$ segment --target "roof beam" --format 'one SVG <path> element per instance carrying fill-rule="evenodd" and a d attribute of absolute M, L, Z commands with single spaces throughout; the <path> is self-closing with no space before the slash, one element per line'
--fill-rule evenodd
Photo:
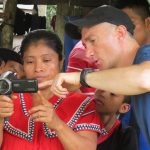
<path fill-rule="evenodd" d="M 38 2 L 38 4 L 45 5 L 55 5 L 59 3 L 68 3 L 69 5 L 73 5 L 87 7 L 94 7 L 99 6 L 103 4 L 108 4 L 110 0 L 37 0 Z M 31 5 L 29 4 L 34 4 L 36 0 L 18 0 L 18 4 L 26 4 Z"/>

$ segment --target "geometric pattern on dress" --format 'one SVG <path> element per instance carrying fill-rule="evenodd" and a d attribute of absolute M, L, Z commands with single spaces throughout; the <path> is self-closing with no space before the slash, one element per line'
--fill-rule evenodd
<path fill-rule="evenodd" d="M 74 114 L 68 122 L 68 124 L 67 122 L 68 127 L 72 128 L 74 131 L 89 130 L 95 131 L 100 133 L 101 135 L 102 133 L 102 129 L 101 131 L 100 125 L 92 124 L 93 123 L 85 124 L 86 123 L 80 124 L 75 126 L 75 125 L 78 120 L 82 115 L 82 114 L 88 105 L 92 100 L 91 98 L 87 97 L 80 105 Z M 44 124 L 44 129 L 46 136 L 50 138 L 55 137 L 57 136 L 55 132 L 56 131 L 53 131 L 47 127 L 45 123 Z M 94 111 L 90 112 L 93 113 L 93 112 Z"/>
<path fill-rule="evenodd" d="M 25 116 L 29 118 L 28 121 L 28 133 L 25 132 L 19 129 L 14 127 L 9 121 L 5 120 L 4 123 L 4 129 L 11 134 L 12 134 L 25 139 L 29 141 L 32 141 L 33 140 L 34 128 L 34 122 L 30 117 L 29 113 L 27 112 L 27 108 L 25 102 L 23 93 L 20 93 L 19 96 L 20 101 L 22 109 L 23 112 Z M 56 109 L 63 99 L 64 98 L 60 98 L 55 102 L 54 106 L 53 104 L 54 109 Z M 45 128 L 43 126 L 43 128 L 45 132 Z"/>
<path fill-rule="evenodd" d="M 100 129 L 100 125 L 95 124 L 91 123 L 91 124 L 84 123 L 82 124 L 77 124 L 74 129 L 74 131 L 88 130 L 91 129 L 100 133 L 100 137 L 101 136 L 108 134 L 108 133 L 105 128 L 104 128 L 100 130 L 98 129 Z"/>
<path fill-rule="evenodd" d="M 24 97 L 22 93 L 19 94 L 19 95 L 22 108 L 24 115 L 29 118 L 28 121 L 28 133 L 25 132 L 21 130 L 16 128 L 10 124 L 10 122 L 5 120 L 4 123 L 4 129 L 9 132 L 9 133 L 17 136 L 21 138 L 23 138 L 29 141 L 31 141 L 33 140 L 34 128 L 34 121 L 28 116 L 30 116 L 27 111 L 26 105 L 24 99 Z M 84 111 L 88 105 L 92 100 L 91 98 L 87 97 L 80 105 L 76 111 L 68 122 L 67 125 L 75 131 L 85 130 L 88 129 L 99 132 L 100 133 L 106 133 L 101 131 L 103 131 L 100 127 L 99 125 L 93 124 L 88 124 L 82 123 L 84 124 L 75 125 L 78 120 L 83 114 Z M 49 138 L 57 137 L 56 133 L 47 127 L 45 123 L 43 123 L 43 128 L 45 135 Z M 63 98 L 60 98 L 53 104 L 55 110 L 59 105 L 62 102 Z"/>
<path fill-rule="evenodd" d="M 25 132 L 21 130 L 16 128 L 9 123 L 9 121 L 5 121 L 4 124 L 4 126 L 5 130 L 12 134 L 25 139 L 29 141 L 32 141 L 34 132 L 34 121 L 33 120 L 29 118 L 28 121 L 28 126 L 29 124 L 28 129 L 28 133 Z"/>

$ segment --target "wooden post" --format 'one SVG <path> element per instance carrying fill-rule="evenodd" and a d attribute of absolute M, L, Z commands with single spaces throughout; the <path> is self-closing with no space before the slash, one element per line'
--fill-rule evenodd
<path fill-rule="evenodd" d="M 67 16 L 72 15 L 70 13 L 73 8 L 73 6 L 69 6 L 69 4 L 67 3 L 63 3 L 59 2 L 57 5 L 56 21 L 56 32 L 59 36 L 63 44 L 64 42 L 64 24 L 65 26 L 64 16 Z"/>
<path fill-rule="evenodd" d="M 13 33 L 15 16 L 16 12 L 17 0 L 7 0 L 6 5 L 5 3 L 5 7 L 4 14 L 8 14 L 6 15 L 4 15 L 4 26 L 2 30 L 1 41 L 1 47 L 8 48 L 12 48 L 13 40 Z"/>

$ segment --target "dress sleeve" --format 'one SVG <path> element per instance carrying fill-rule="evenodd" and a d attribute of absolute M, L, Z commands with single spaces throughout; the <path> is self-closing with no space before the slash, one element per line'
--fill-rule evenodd
<path fill-rule="evenodd" d="M 80 118 L 74 128 L 74 131 L 90 131 L 97 132 L 101 135 L 103 135 L 107 134 L 106 130 L 105 130 L 101 121 L 100 118 L 95 110 L 96 110 L 95 108 L 95 104 L 93 100 L 92 100 L 86 108 L 82 114 Z"/>

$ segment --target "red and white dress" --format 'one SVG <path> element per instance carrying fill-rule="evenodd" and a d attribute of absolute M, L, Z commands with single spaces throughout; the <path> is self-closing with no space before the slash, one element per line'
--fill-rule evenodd
<path fill-rule="evenodd" d="M 9 121 L 5 121 L 4 126 L 3 142 L 2 145 L 1 150 L 63 150 L 63 147 L 54 130 L 49 129 L 46 125 L 45 123 L 34 122 L 30 117 L 27 110 L 31 109 L 32 105 L 32 98 L 30 94 L 17 94 L 18 98 L 17 100 L 14 100 L 14 113 L 9 119 Z M 101 135 L 105 135 L 106 133 L 104 128 L 103 127 L 102 123 L 101 123 L 97 114 L 95 111 L 95 105 L 93 100 L 86 96 L 82 94 L 75 93 L 71 93 L 68 97 L 63 99 L 56 96 L 54 96 L 49 100 L 53 105 L 58 116 L 71 128 L 76 132 L 81 131 L 88 131 L 97 132 Z"/>

